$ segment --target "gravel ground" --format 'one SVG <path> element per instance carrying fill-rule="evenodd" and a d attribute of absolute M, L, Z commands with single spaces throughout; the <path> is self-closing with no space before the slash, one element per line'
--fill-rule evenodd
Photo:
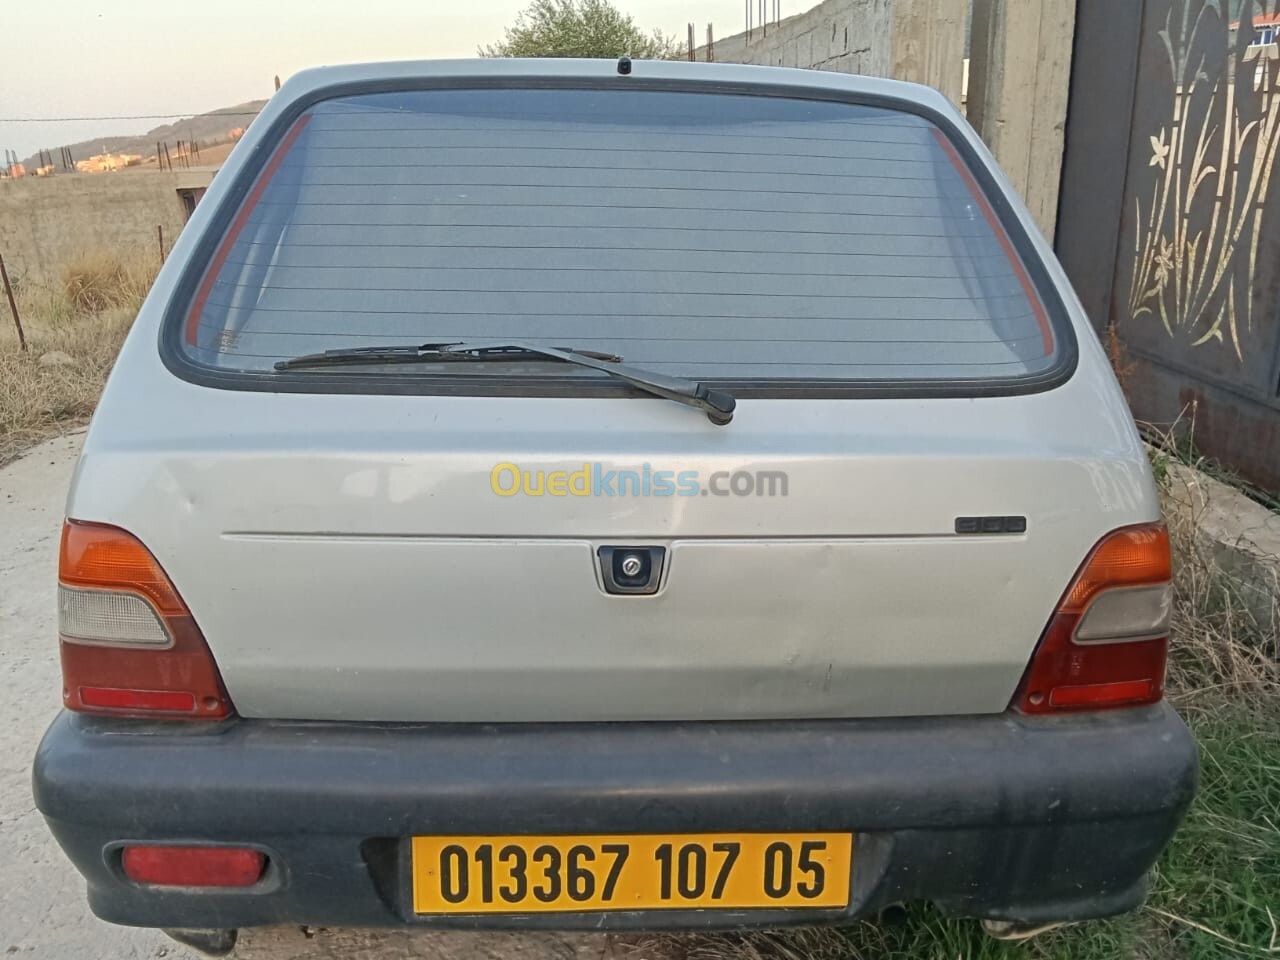
<path fill-rule="evenodd" d="M 61 705 L 55 618 L 56 555 L 65 496 L 80 444 L 80 434 L 45 442 L 0 471 L 0 957 L 47 960 L 162 958 L 181 960 L 198 957 L 156 931 L 120 927 L 100 922 L 87 910 L 82 880 L 54 843 L 32 801 L 29 767 L 39 738 Z M 641 956 L 601 935 L 512 935 L 351 930 L 303 930 L 293 927 L 245 931 L 235 955 L 246 960 L 306 960 L 341 957 L 350 960 L 384 960 L 395 957 L 454 958 L 458 960 L 586 960 L 619 955 Z"/>

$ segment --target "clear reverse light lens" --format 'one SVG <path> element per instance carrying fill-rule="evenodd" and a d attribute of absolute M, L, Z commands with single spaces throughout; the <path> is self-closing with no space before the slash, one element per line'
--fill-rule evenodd
<path fill-rule="evenodd" d="M 164 647 L 172 644 L 172 639 L 149 603 L 140 596 L 130 593 L 77 588 L 59 585 L 59 634 L 65 641 L 88 644 Z"/>
<path fill-rule="evenodd" d="M 1169 632 L 1172 596 L 1170 583 L 1104 590 L 1095 597 L 1077 627 L 1074 638 L 1076 643 L 1091 643 L 1146 639 L 1167 636 Z"/>

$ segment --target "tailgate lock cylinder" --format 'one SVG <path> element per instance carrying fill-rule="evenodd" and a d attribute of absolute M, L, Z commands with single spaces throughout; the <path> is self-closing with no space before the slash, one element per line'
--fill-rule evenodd
<path fill-rule="evenodd" d="M 603 546 L 597 551 L 604 589 L 607 593 L 618 595 L 651 595 L 656 593 L 659 587 L 665 558 L 665 548 L 649 546 Z"/>

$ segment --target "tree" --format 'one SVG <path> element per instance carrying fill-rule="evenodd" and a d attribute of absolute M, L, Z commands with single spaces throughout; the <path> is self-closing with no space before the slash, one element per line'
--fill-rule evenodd
<path fill-rule="evenodd" d="M 675 59 L 681 55 L 682 49 L 675 39 L 655 30 L 648 35 L 637 27 L 631 17 L 621 12 L 606 0 L 534 0 L 518 17 L 514 25 L 505 30 L 505 39 L 500 43 L 479 48 L 480 56 L 495 57 L 617 58 L 625 55 L 639 59 Z"/>

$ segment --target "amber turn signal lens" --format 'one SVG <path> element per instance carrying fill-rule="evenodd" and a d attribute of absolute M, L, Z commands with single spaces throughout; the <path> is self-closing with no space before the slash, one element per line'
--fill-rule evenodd
<path fill-rule="evenodd" d="M 65 586 L 114 590 L 123 589 L 143 595 L 161 616 L 168 614 L 186 615 L 187 609 L 166 575 L 147 549 L 134 537 L 123 530 L 111 526 L 68 521 L 64 525 L 60 551 L 59 582 Z"/>
<path fill-rule="evenodd" d="M 1082 613 L 1092 600 L 1103 590 L 1116 587 L 1164 584 L 1171 580 L 1171 554 L 1167 527 L 1162 523 L 1121 528 L 1102 540 L 1094 549 L 1059 606 L 1059 612 Z"/>

